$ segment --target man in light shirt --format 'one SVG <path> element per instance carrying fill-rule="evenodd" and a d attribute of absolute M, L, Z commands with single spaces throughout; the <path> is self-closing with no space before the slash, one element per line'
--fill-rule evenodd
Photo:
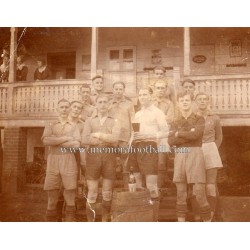
<path fill-rule="evenodd" d="M 159 109 L 153 105 L 153 93 L 152 88 L 146 87 L 139 90 L 139 99 L 141 106 L 141 110 L 135 114 L 134 123 L 139 123 L 140 125 L 139 132 L 134 132 L 132 147 L 136 149 L 136 151 L 129 154 L 128 167 L 133 167 L 135 174 L 137 187 L 139 188 L 142 187 L 142 177 L 145 176 L 146 186 L 149 191 L 150 191 L 151 199 L 154 205 L 155 212 L 155 216 L 154 221 L 158 221 L 159 197 L 158 184 L 157 186 L 158 176 L 158 152 L 154 150 L 157 150 L 159 140 L 163 138 L 167 138 L 168 134 L 168 125 L 166 121 L 164 113 Z M 153 150 L 149 153 L 145 151 L 150 148 Z"/>

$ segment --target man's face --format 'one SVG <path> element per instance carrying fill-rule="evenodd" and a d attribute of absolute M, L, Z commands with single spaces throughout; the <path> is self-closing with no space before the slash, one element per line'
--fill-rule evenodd
<path fill-rule="evenodd" d="M 162 79 L 160 78 L 164 78 L 165 74 L 165 72 L 164 71 L 160 69 L 156 69 L 154 72 L 154 73 L 156 77 L 157 78 Z"/>
<path fill-rule="evenodd" d="M 113 89 L 114 96 L 117 98 L 122 98 L 124 94 L 125 90 L 122 84 L 115 84 L 114 88 Z"/>
<path fill-rule="evenodd" d="M 68 115 L 70 111 L 70 104 L 67 102 L 61 102 L 58 104 L 57 111 L 58 112 L 60 117 L 64 118 L 68 117 Z"/>
<path fill-rule="evenodd" d="M 98 91 L 102 91 L 103 89 L 103 85 L 104 87 L 103 83 L 103 79 L 102 78 L 98 78 L 93 81 L 93 85 L 94 89 Z"/>
<path fill-rule="evenodd" d="M 139 101 L 141 104 L 142 105 L 146 105 L 150 103 L 152 99 L 152 98 L 148 90 L 147 89 L 143 89 L 139 91 L 139 96 L 138 94 Z"/>
<path fill-rule="evenodd" d="M 8 65 L 9 61 L 8 57 L 4 57 L 3 59 L 3 63 L 6 65 Z"/>
<path fill-rule="evenodd" d="M 41 61 L 37 61 L 37 65 L 38 67 L 42 67 L 43 66 L 43 62 Z"/>
<path fill-rule="evenodd" d="M 205 95 L 198 95 L 196 99 L 196 101 L 198 108 L 202 110 L 206 110 L 208 108 L 209 102 L 209 98 Z"/>
<path fill-rule="evenodd" d="M 78 102 L 74 102 L 70 107 L 70 111 L 69 115 L 72 117 L 77 118 L 79 117 L 82 111 L 83 106 L 82 104 Z"/>
<path fill-rule="evenodd" d="M 90 88 L 82 88 L 81 91 L 81 96 L 83 101 L 88 101 L 90 97 L 91 92 L 90 94 Z"/>
<path fill-rule="evenodd" d="M 96 102 L 96 106 L 98 113 L 104 113 L 108 112 L 109 105 L 109 101 L 107 97 L 99 97 Z"/>
<path fill-rule="evenodd" d="M 186 82 L 183 84 L 183 88 L 186 92 L 187 90 L 187 93 L 192 93 L 193 94 L 195 90 L 195 86 L 191 83 L 190 82 Z"/>
<path fill-rule="evenodd" d="M 178 98 L 178 104 L 181 111 L 189 111 L 192 107 L 192 101 L 190 95 L 185 95 L 185 96 Z"/>
<path fill-rule="evenodd" d="M 163 82 L 156 82 L 155 85 L 154 89 L 155 91 L 155 95 L 158 97 L 163 97 L 165 95 L 166 89 L 166 84 Z"/>

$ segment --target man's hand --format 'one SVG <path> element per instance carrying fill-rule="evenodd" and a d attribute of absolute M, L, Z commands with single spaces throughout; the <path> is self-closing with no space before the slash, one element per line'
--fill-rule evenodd
<path fill-rule="evenodd" d="M 91 135 L 91 137 L 99 139 L 101 134 L 102 133 L 97 132 L 95 133 L 91 133 L 90 137 Z"/>
<path fill-rule="evenodd" d="M 133 140 L 134 138 L 134 140 L 138 140 L 153 139 L 155 136 L 156 138 L 156 135 L 143 133 L 141 132 L 134 132 Z"/>

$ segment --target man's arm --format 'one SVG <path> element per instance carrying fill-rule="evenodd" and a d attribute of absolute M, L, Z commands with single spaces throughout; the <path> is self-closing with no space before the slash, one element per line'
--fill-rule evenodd
<path fill-rule="evenodd" d="M 189 131 L 179 131 L 177 136 L 180 138 L 181 138 L 192 141 L 192 140 L 196 140 L 201 137 L 203 136 L 205 125 L 205 121 L 203 117 L 199 117 L 198 119 L 191 130 Z"/>
<path fill-rule="evenodd" d="M 45 127 L 43 135 L 41 139 L 44 145 L 47 146 L 57 146 L 72 139 L 72 137 L 65 136 L 57 137 L 53 135 L 52 128 L 52 124 L 47 124 Z"/>
<path fill-rule="evenodd" d="M 178 130 L 177 128 L 177 124 L 174 122 L 172 122 L 170 126 L 170 129 L 168 139 L 168 144 L 171 146 L 177 145 L 175 146 L 181 145 L 186 142 L 186 140 L 182 138 L 177 137 L 176 134 Z"/>
<path fill-rule="evenodd" d="M 120 135 L 120 131 L 121 131 L 120 127 L 120 123 L 118 119 L 115 119 L 114 122 L 114 124 L 112 128 L 112 132 L 111 134 L 99 133 L 100 132 L 92 134 L 95 138 L 97 138 L 101 141 L 113 144 L 113 143 L 117 143 L 119 139 Z"/>
<path fill-rule="evenodd" d="M 219 148 L 221 144 L 223 139 L 222 128 L 221 126 L 219 117 L 216 116 L 215 125 L 215 142 L 217 146 L 217 148 Z"/>
<path fill-rule="evenodd" d="M 100 140 L 91 136 L 92 132 L 91 123 L 91 118 L 88 118 L 85 123 L 84 129 L 82 134 L 81 141 L 81 145 L 96 145 L 100 144 Z"/>

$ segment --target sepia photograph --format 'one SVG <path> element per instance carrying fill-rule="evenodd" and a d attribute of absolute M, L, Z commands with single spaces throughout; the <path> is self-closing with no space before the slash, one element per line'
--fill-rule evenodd
<path fill-rule="evenodd" d="M 1 53 L 0 84 L 0 222 L 6 222 L 250 222 L 250 57 L 250 27 L 0 27 L 0 47 Z"/>

